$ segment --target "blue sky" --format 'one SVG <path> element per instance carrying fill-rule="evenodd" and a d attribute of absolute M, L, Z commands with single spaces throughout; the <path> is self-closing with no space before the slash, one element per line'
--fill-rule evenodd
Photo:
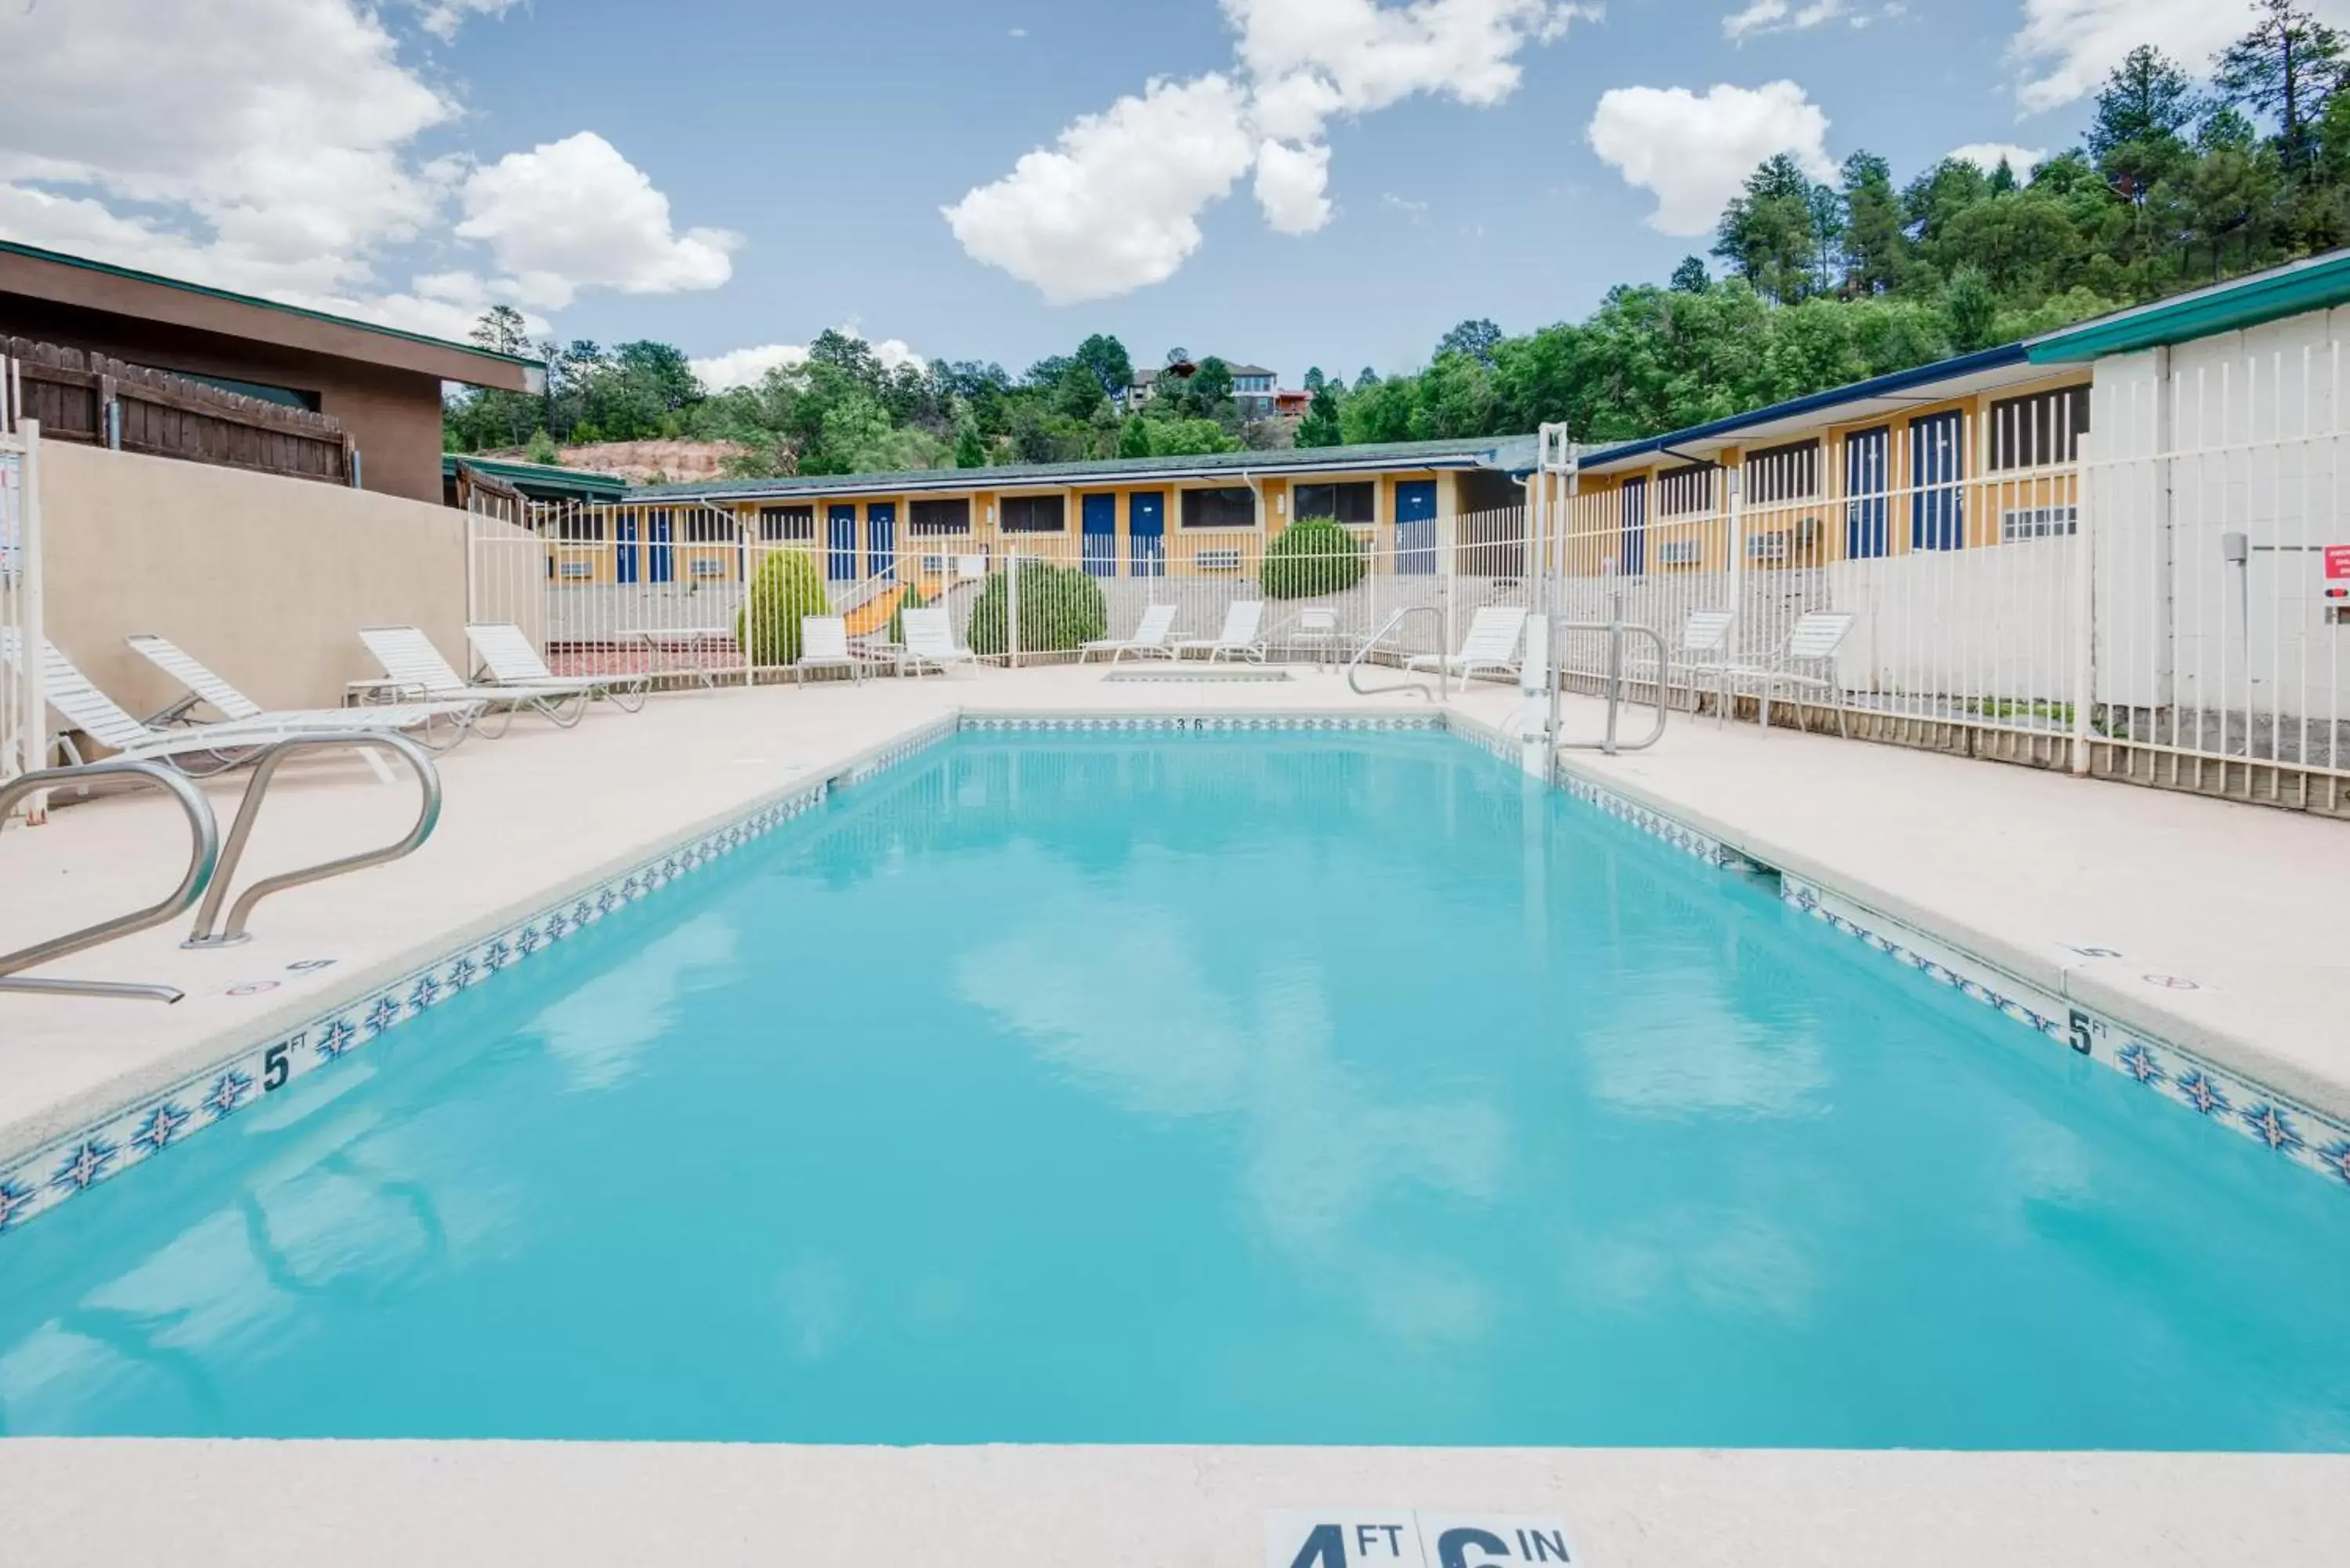
<path fill-rule="evenodd" d="M 1866 146 L 1907 175 L 1962 145 L 2064 148 L 2085 121 L 2084 91 L 2131 42 L 2154 41 L 2200 65 L 2250 0 L 2012 0 L 1971 5 L 1847 0 L 873 0 L 847 5 L 711 0 L 38 0 L 0 21 L 0 45 L 39 86 L 0 100 L 0 234 L 445 332 L 503 298 L 561 337 L 661 337 L 739 373 L 843 324 L 923 356 L 997 359 L 1015 370 L 1097 330 L 1115 332 L 1147 363 L 1175 344 L 1272 364 L 1293 385 L 1306 367 L 1409 369 L 1454 320 L 1485 315 L 1513 332 L 1587 313 L 1612 283 L 1659 279 L 1708 238 L 1659 230 L 1702 224 L 1739 169 L 1787 150 L 1821 171 Z M 1107 114 L 1101 135 L 1064 132 Z"/>

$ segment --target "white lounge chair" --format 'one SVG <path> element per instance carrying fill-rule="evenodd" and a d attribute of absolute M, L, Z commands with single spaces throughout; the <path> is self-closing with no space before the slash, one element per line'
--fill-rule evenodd
<path fill-rule="evenodd" d="M 957 665 L 977 669 L 981 661 L 973 652 L 954 643 L 948 610 L 942 607 L 904 609 L 899 613 L 903 640 L 902 668 L 910 668 L 918 674 L 923 667 L 936 668 L 942 675 Z"/>
<path fill-rule="evenodd" d="M 550 688 L 585 682 L 594 695 L 608 698 L 623 711 L 635 712 L 642 709 L 650 688 L 651 673 L 569 678 L 557 677 L 521 629 L 509 622 L 468 625 L 467 639 L 498 686 Z"/>
<path fill-rule="evenodd" d="M 1692 711 L 1697 709 L 1701 682 L 1709 677 L 1719 682 L 1731 666 L 1727 656 L 1729 633 L 1737 618 L 1731 610 L 1711 609 L 1691 612 L 1685 622 L 1664 678 L 1668 686 L 1675 671 L 1685 676 L 1690 691 Z M 1729 701 L 1726 689 L 1718 696 L 1718 714 L 1725 711 Z"/>
<path fill-rule="evenodd" d="M 1405 659 L 1404 670 L 1442 670 L 1464 680 L 1482 669 L 1513 675 L 1519 668 L 1528 611 L 1521 607 L 1489 606 L 1479 608 L 1457 654 L 1416 654 Z"/>
<path fill-rule="evenodd" d="M 1147 606 L 1132 636 L 1126 639 L 1103 639 L 1083 642 L 1080 650 L 1080 664 L 1095 652 L 1108 652 L 1114 664 L 1128 653 L 1142 656 L 1173 657 L 1170 640 L 1177 613 L 1177 607 L 1170 603 Z"/>
<path fill-rule="evenodd" d="M 410 729 L 418 722 L 416 708 L 379 708 L 368 711 L 317 710 L 175 728 L 158 728 L 142 722 L 99 691 L 54 644 L 44 641 L 42 674 L 45 699 L 69 725 L 127 759 L 161 761 L 196 777 L 235 767 L 264 747 L 286 739 L 338 730 L 358 731 Z M 12 628 L 0 628 L 0 666 L 19 667 L 19 635 Z M 307 722 L 320 713 L 334 713 L 340 722 L 332 725 Z M 77 763 L 86 760 L 68 741 L 65 748 Z M 210 765 L 190 765 L 197 758 Z"/>
<path fill-rule="evenodd" d="M 400 696 L 478 702 L 504 715 L 507 722 L 484 734 L 503 734 L 516 712 L 526 708 L 538 712 L 561 728 L 578 723 L 596 685 L 594 681 L 559 680 L 525 686 L 471 682 L 443 658 L 421 630 L 411 625 L 362 628 L 359 635 L 387 673 L 383 680 L 352 683 L 362 694 L 391 692 Z"/>
<path fill-rule="evenodd" d="M 797 681 L 804 686 L 806 673 L 812 670 L 847 669 L 854 680 L 861 681 L 875 655 L 851 644 L 844 616 L 802 617 L 802 648 L 795 667 Z"/>
<path fill-rule="evenodd" d="M 1263 599 L 1236 600 L 1229 606 L 1223 628 L 1216 638 L 1208 639 L 1186 639 L 1173 643 L 1174 656 L 1180 659 L 1191 652 L 1205 652 L 1211 663 L 1227 657 L 1243 658 L 1262 663 L 1266 656 L 1266 648 L 1259 634 L 1264 606 Z"/>
<path fill-rule="evenodd" d="M 1782 690 L 1799 701 L 1801 692 L 1811 691 L 1832 697 L 1838 689 L 1835 675 L 1835 658 L 1856 618 L 1846 612 L 1812 612 L 1799 618 L 1783 649 L 1772 664 L 1765 666 L 1727 665 L 1721 671 L 1725 693 L 1750 687 L 1758 692 L 1762 727 L 1769 727 L 1773 691 Z M 1848 722 L 1844 706 L 1835 703 L 1840 734 L 1848 735 Z M 1814 675 L 1796 667 L 1808 664 L 1824 671 Z"/>
<path fill-rule="evenodd" d="M 356 708 L 267 711 L 213 670 L 165 638 L 153 634 L 132 634 L 124 639 L 134 651 L 181 683 L 189 696 L 147 723 L 151 730 L 180 722 L 198 706 L 210 707 L 226 723 L 264 722 L 290 729 L 321 730 L 390 730 L 419 732 L 414 736 L 431 750 L 447 750 L 462 740 L 483 708 L 477 701 L 442 701 Z"/>
<path fill-rule="evenodd" d="M 1293 623 L 1275 643 L 1286 655 L 1309 655 L 1317 665 L 1326 662 L 1341 662 L 1355 651 L 1356 640 L 1342 629 L 1336 609 L 1323 606 L 1308 606 L 1298 610 Z"/>

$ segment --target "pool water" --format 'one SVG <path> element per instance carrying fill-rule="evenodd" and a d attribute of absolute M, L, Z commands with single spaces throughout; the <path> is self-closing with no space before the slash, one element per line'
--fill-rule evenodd
<path fill-rule="evenodd" d="M 28 1432 L 803 1440 L 2350 1449 L 2350 1194 L 1782 906 L 1767 887 L 1703 867 L 1440 734 L 959 738 L 929 752 L 0 1240 L 0 1431 Z"/>

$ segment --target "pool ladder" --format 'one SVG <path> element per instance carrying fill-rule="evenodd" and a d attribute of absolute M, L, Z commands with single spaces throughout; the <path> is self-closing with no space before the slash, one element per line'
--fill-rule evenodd
<path fill-rule="evenodd" d="M 1347 675 L 1349 689 L 1358 695 L 1366 696 L 1411 691 L 1439 701 L 1450 701 L 1450 671 L 1446 650 L 1440 647 L 1446 614 L 1440 605 L 1409 606 L 1396 611 L 1367 639 L 1348 662 Z M 1436 665 L 1438 682 L 1433 693 L 1425 680 L 1408 679 L 1403 681 L 1367 688 L 1360 681 L 1361 667 L 1378 644 L 1407 618 L 1422 614 L 1438 619 L 1440 646 Z"/>
<path fill-rule="evenodd" d="M 186 776 L 157 763 L 117 758 L 24 774 L 0 787 L 0 822 L 25 797 L 116 776 L 163 790 L 179 805 L 190 831 L 192 851 L 177 888 L 156 904 L 0 956 L 0 992 L 177 1002 L 185 993 L 164 984 L 25 977 L 19 971 L 171 920 L 203 899 L 185 948 L 214 949 L 247 940 L 250 915 L 261 900 L 278 892 L 403 857 L 425 843 L 436 827 L 443 800 L 438 770 L 418 743 L 396 733 L 350 731 L 288 736 L 260 748 L 225 846 L 210 801 Z M 277 769 L 296 753 L 334 747 L 387 751 L 408 763 L 420 784 L 420 812 L 408 832 L 390 845 L 259 880 L 244 891 L 217 933 L 220 913 Z"/>

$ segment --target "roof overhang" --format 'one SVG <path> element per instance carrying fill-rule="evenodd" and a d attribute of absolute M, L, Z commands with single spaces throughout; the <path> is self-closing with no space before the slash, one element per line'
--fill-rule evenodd
<path fill-rule="evenodd" d="M 432 376 L 441 380 L 526 393 L 544 390 L 544 369 L 534 361 L 482 348 L 0 240 L 0 293 L 135 321 L 163 323 L 183 330 Z"/>
<path fill-rule="evenodd" d="M 2110 355 L 2129 353 L 2254 327 L 2293 315 L 2333 307 L 2350 301 L 2350 251 L 2339 251 L 2093 320 L 2042 337 L 2027 345 L 2032 360 L 2041 364 L 2078 363 Z"/>
<path fill-rule="evenodd" d="M 1337 474 L 1457 472 L 1492 467 L 1490 452 L 1464 450 L 1455 454 L 1382 455 L 1310 457 L 1313 449 L 1267 452 L 1263 462 L 1205 465 L 1036 474 L 1008 469 L 932 470 L 909 473 L 827 476 L 804 480 L 723 483 L 638 492 L 631 500 L 705 501 L 713 504 L 776 504 L 841 496 L 1049 493 L 1112 488 L 1148 488 L 1158 484 L 1220 481 L 1232 485 L 1263 479 Z"/>

